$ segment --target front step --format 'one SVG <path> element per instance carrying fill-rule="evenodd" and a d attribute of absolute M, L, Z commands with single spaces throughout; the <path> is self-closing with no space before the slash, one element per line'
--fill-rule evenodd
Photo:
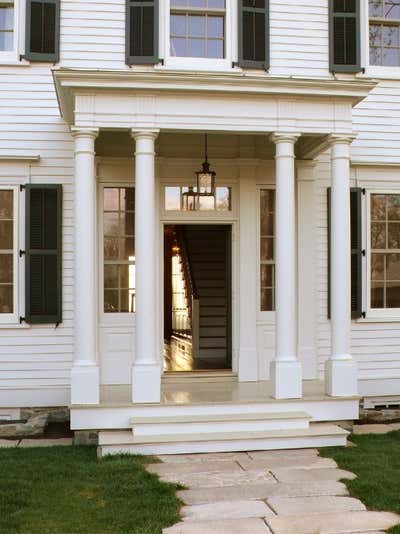
<path fill-rule="evenodd" d="M 311 424 L 309 428 L 301 429 L 256 431 L 218 432 L 203 434 L 193 433 L 171 434 L 162 434 L 147 436 L 137 436 L 128 431 L 103 431 L 99 433 L 99 456 L 118 454 L 139 454 L 150 455 L 216 452 L 309 448 L 331 446 L 345 446 L 348 432 L 335 425 L 319 424 Z"/>
<path fill-rule="evenodd" d="M 211 414 L 181 415 L 173 416 L 167 415 L 155 417 L 143 416 L 136 416 L 129 421 L 132 426 L 133 435 L 138 438 L 148 436 L 193 434 L 197 436 L 201 434 L 205 436 L 219 432 L 231 432 L 238 433 L 277 430 L 304 429 L 308 428 L 311 417 L 306 412 L 261 413 L 252 413 L 244 412 L 235 414 Z"/>

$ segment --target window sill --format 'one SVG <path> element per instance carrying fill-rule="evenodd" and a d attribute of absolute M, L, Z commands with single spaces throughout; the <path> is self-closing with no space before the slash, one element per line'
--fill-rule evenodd
<path fill-rule="evenodd" d="M 396 316 L 388 316 L 384 317 L 384 316 L 377 317 L 371 316 L 354 320 L 353 322 L 356 324 L 371 323 L 400 323 L 400 314 Z"/>
<path fill-rule="evenodd" d="M 165 59 L 164 65 L 156 66 L 155 69 L 162 70 L 179 70 L 221 72 L 243 71 L 238 67 L 233 67 L 231 61 L 227 59 L 188 58 L 169 57 Z"/>
<path fill-rule="evenodd" d="M 391 67 L 385 66 L 365 66 L 365 72 L 363 76 L 371 78 L 389 79 L 400 80 L 400 66 L 395 66 Z"/>
<path fill-rule="evenodd" d="M 0 330 L 7 329 L 17 330 L 24 329 L 30 329 L 31 327 L 31 325 L 30 324 L 22 323 L 17 323 L 13 322 L 7 323 L 6 322 L 2 323 L 0 321 Z"/>

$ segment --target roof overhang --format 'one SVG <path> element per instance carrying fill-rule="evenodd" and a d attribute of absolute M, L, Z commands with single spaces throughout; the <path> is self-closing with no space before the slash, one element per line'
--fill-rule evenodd
<path fill-rule="evenodd" d="M 61 114 L 68 124 L 74 124 L 74 102 L 76 94 L 129 91 L 130 92 L 148 92 L 159 94 L 170 92 L 179 93 L 216 94 L 243 95 L 299 97 L 310 99 L 316 98 L 343 99 L 353 107 L 364 99 L 376 85 L 377 81 L 364 77 L 341 79 L 330 77 L 278 77 L 246 72 L 219 73 L 211 72 L 198 72 L 133 69 L 127 70 L 95 70 L 62 68 L 52 70 Z"/>

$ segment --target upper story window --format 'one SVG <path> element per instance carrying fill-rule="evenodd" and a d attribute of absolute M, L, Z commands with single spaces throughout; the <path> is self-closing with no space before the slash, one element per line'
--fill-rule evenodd
<path fill-rule="evenodd" d="M 0 2 L 0 52 L 8 52 L 13 51 L 14 47 L 14 2 Z"/>
<path fill-rule="evenodd" d="M 369 0 L 369 19 L 370 23 L 369 27 L 370 65 L 391 66 L 400 66 L 400 0 Z"/>
<path fill-rule="evenodd" d="M 220 58 L 225 58 L 225 0 L 171 0 L 170 27 L 170 57 Z"/>

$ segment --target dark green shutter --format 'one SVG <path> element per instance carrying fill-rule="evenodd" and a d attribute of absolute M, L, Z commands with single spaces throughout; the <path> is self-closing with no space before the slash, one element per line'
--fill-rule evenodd
<path fill-rule="evenodd" d="M 238 14 L 238 57 L 238 65 L 245 68 L 259 68 L 268 69 L 270 65 L 269 50 L 269 0 L 238 0 L 239 13 Z"/>
<path fill-rule="evenodd" d="M 26 246 L 25 315 L 26 322 L 34 324 L 60 323 L 62 319 L 62 185 L 26 185 Z"/>
<path fill-rule="evenodd" d="M 350 188 L 350 195 L 351 254 L 351 316 L 353 320 L 362 317 L 362 260 L 363 256 L 362 243 L 362 210 L 361 206 L 362 188 Z M 330 222 L 331 216 L 331 187 L 327 189 L 328 236 L 328 318 L 330 318 L 331 286 L 330 282 L 331 278 L 331 264 L 330 260 L 331 253 L 330 230 L 331 226 Z"/>
<path fill-rule="evenodd" d="M 26 7 L 26 45 L 25 58 L 31 61 L 53 62 L 54 63 L 59 61 L 60 23 L 60 0 L 27 0 Z"/>
<path fill-rule="evenodd" d="M 334 72 L 345 72 L 354 73 L 361 71 L 360 48 L 361 41 L 360 22 L 360 0 L 329 0 L 329 18 L 330 40 L 330 70 Z"/>
<path fill-rule="evenodd" d="M 126 62 L 128 65 L 137 64 L 159 64 L 158 43 L 159 24 L 158 17 L 158 0 L 126 0 Z"/>

